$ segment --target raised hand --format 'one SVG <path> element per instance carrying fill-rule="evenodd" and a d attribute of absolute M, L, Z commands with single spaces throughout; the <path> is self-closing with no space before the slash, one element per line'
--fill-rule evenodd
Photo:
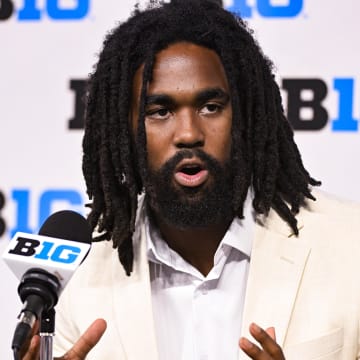
<path fill-rule="evenodd" d="M 86 356 L 89 352 L 98 342 L 102 336 L 106 329 L 106 321 L 102 319 L 98 319 L 94 321 L 79 339 L 70 350 L 65 353 L 62 357 L 54 358 L 54 360 L 84 360 Z M 20 355 L 21 360 L 39 360 L 40 337 L 38 335 L 34 335 L 29 343 L 24 346 L 24 350 Z"/>
<path fill-rule="evenodd" d="M 243 336 L 239 341 L 239 346 L 251 359 L 256 360 L 285 360 L 285 358 L 281 348 L 276 342 L 275 329 L 271 327 L 265 330 L 261 328 L 256 324 L 252 323 L 249 329 L 251 334 L 257 342 L 261 345 L 260 347 Z"/>

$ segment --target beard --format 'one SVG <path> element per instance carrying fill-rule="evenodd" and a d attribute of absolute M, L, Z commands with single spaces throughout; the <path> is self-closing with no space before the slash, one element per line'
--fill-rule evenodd
<path fill-rule="evenodd" d="M 233 203 L 233 173 L 229 161 L 222 164 L 218 161 L 200 149 L 193 149 L 191 150 L 180 150 L 157 171 L 148 169 L 146 179 L 144 182 L 146 195 L 145 199 L 150 215 L 154 214 L 166 223 L 181 229 L 196 228 L 201 228 L 224 222 L 231 222 L 234 216 Z M 197 157 L 202 161 L 209 173 L 209 177 L 206 182 L 196 187 L 188 187 L 177 184 L 174 180 L 175 169 L 180 162 L 184 159 L 188 159 L 193 157 Z"/>

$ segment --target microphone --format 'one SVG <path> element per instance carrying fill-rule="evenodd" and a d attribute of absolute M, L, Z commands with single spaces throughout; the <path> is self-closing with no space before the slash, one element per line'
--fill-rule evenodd
<path fill-rule="evenodd" d="M 89 225 L 85 218 L 74 211 L 64 210 L 52 214 L 44 223 L 40 229 L 39 235 L 17 232 L 10 242 L 3 256 L 4 260 L 17 277 L 21 280 L 18 289 L 18 293 L 23 303 L 23 307 L 19 316 L 19 322 L 16 327 L 12 343 L 13 351 L 18 351 L 27 339 L 36 320 L 40 318 L 43 312 L 49 313 L 57 303 L 58 297 L 72 276 L 74 272 L 88 254 L 91 246 L 92 233 Z"/>

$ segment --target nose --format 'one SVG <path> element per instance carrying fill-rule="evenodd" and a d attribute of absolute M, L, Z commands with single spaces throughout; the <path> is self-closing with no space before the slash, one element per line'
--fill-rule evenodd
<path fill-rule="evenodd" d="M 187 110 L 183 110 L 185 111 L 178 112 L 176 116 L 176 126 L 174 134 L 174 145 L 178 148 L 188 148 L 203 147 L 205 142 L 205 137 L 201 122 L 202 119 L 198 117 L 195 111 Z"/>

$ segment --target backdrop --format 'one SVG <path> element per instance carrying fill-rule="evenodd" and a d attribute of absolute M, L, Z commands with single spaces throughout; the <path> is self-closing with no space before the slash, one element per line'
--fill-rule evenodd
<path fill-rule="evenodd" d="M 49 214 L 60 209 L 74 209 L 82 213 L 86 199 L 81 169 L 81 147 L 83 106 L 81 100 L 85 80 L 97 58 L 104 36 L 108 30 L 129 16 L 135 0 L 0 0 L 0 119 L 1 123 L 0 144 L 0 253 L 2 254 L 12 234 L 19 230 L 36 233 L 44 220 Z M 225 6 L 234 11 L 238 11 L 246 17 L 265 53 L 273 60 L 277 70 L 277 79 L 282 89 L 286 111 L 295 130 L 295 138 L 302 152 L 305 164 L 312 175 L 323 181 L 323 189 L 349 199 L 360 201 L 360 171 L 357 163 L 360 153 L 360 131 L 359 127 L 360 109 L 359 76 L 360 51 L 356 38 L 360 31 L 359 13 L 360 2 L 351 0 L 225 0 Z M 16 292 L 18 281 L 0 259 L 1 300 L 0 305 L 0 359 L 11 360 L 10 342 L 21 305 Z"/>

